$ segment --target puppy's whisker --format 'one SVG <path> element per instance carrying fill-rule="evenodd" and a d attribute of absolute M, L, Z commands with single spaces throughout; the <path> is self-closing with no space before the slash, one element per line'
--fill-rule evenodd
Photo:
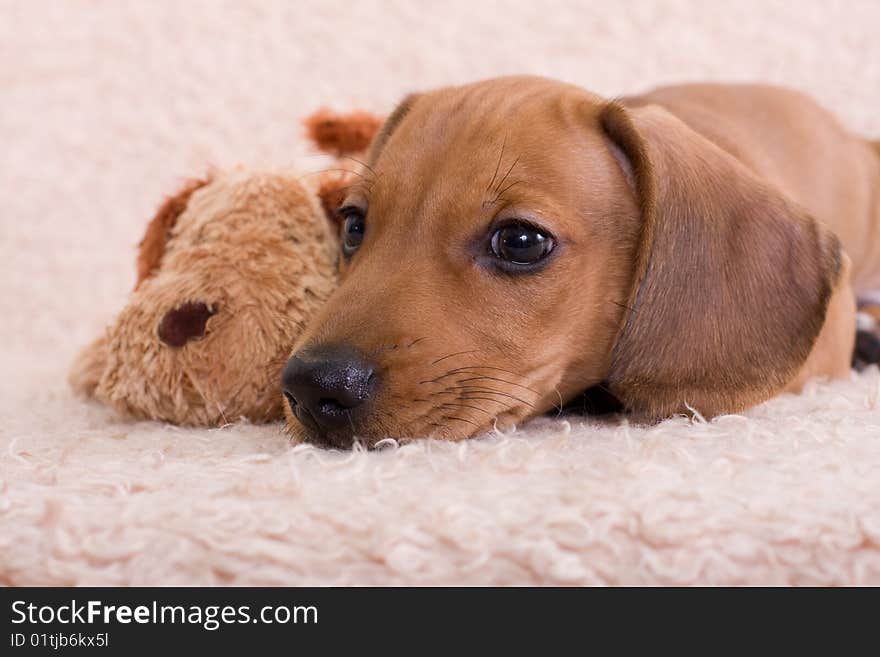
<path fill-rule="evenodd" d="M 480 425 L 470 420 L 456 416 L 444 416 L 443 419 L 450 420 L 455 420 L 468 423 L 480 429 Z"/>
<path fill-rule="evenodd" d="M 475 377 L 471 377 L 457 380 L 457 383 L 463 383 L 480 380 L 490 380 L 521 388 L 534 394 L 539 396 L 539 392 L 527 386 L 495 377 L 489 376 L 479 376 Z"/>
<path fill-rule="evenodd" d="M 407 348 L 410 348 L 419 343 L 423 341 L 429 339 L 427 338 L 429 337 L 425 336 L 412 341 L 407 346 Z"/>
<path fill-rule="evenodd" d="M 485 388 L 480 386 L 453 386 L 448 389 L 453 390 L 459 389 L 462 390 L 472 389 L 477 394 L 486 394 L 497 395 L 507 397 L 534 409 L 534 405 L 514 395 L 513 395 L 492 389 Z"/>
<path fill-rule="evenodd" d="M 478 350 L 466 350 L 468 351 L 463 351 L 452 353 L 437 359 L 432 362 L 431 365 L 435 365 L 442 361 L 455 356 L 472 353 L 477 353 Z"/>
<path fill-rule="evenodd" d="M 502 198 L 503 194 L 515 186 L 516 185 L 521 184 L 525 181 L 519 180 L 510 184 L 500 191 L 496 197 L 496 201 L 501 198 Z"/>
<path fill-rule="evenodd" d="M 483 413 L 490 417 L 493 415 L 490 412 L 477 406 L 470 405 L 466 404 L 454 403 L 450 402 L 439 405 L 442 407 L 456 407 L 467 408 L 475 410 Z"/>
<path fill-rule="evenodd" d="M 369 171 L 372 175 L 374 180 L 379 179 L 374 169 L 368 164 L 352 156 L 348 155 L 345 158 L 353 161 L 362 166 Z"/>
<path fill-rule="evenodd" d="M 369 190 L 369 183 L 365 182 L 359 182 L 353 184 L 344 186 L 336 189 L 339 192 L 347 193 L 350 190 L 359 188 L 367 186 Z"/>
<path fill-rule="evenodd" d="M 500 367 L 490 366 L 464 366 L 449 371 L 453 374 L 469 374 L 480 375 L 482 370 L 488 370 L 500 372 L 511 376 L 518 380 L 525 380 L 528 378 L 521 374 Z"/>
<path fill-rule="evenodd" d="M 498 191 L 505 182 L 512 171 L 518 162 L 520 158 L 517 156 L 507 171 L 504 176 L 498 184 L 495 189 L 496 195 L 496 200 L 499 195 Z"/>
<path fill-rule="evenodd" d="M 430 393 L 429 392 L 427 396 L 431 397 L 433 396 L 448 395 L 454 395 L 458 393 L 455 393 L 450 390 L 446 389 L 447 390 L 438 391 Z"/>
<path fill-rule="evenodd" d="M 433 379 L 420 381 L 419 384 L 433 384 L 437 383 L 443 379 L 456 374 L 456 372 L 448 372 L 444 374 Z"/>
<path fill-rule="evenodd" d="M 461 372 L 467 370 L 488 369 L 500 371 L 511 375 L 519 378 L 523 378 L 521 374 L 502 368 L 495 366 L 489 366 L 469 365 L 467 366 L 463 366 L 449 371 L 454 372 Z"/>
<path fill-rule="evenodd" d="M 494 174 L 489 184 L 486 189 L 486 193 L 491 189 L 497 177 L 503 157 L 506 145 L 507 134 L 505 136 L 502 143 L 501 150 Z"/>
<path fill-rule="evenodd" d="M 556 417 L 558 418 L 562 413 L 564 404 L 562 395 L 557 386 L 554 386 L 554 390 L 557 394 L 559 398 L 559 404 L 557 408 L 557 413 Z"/>
<path fill-rule="evenodd" d="M 492 402 L 498 404 L 506 409 L 510 406 L 508 404 L 499 400 L 487 397 L 484 397 L 466 393 L 460 396 L 459 399 L 467 401 L 468 400 L 478 400 Z"/>
<path fill-rule="evenodd" d="M 519 374 L 506 369 L 492 366 L 465 366 L 450 370 L 439 376 L 428 380 L 420 381 L 419 384 L 428 384 L 437 383 L 442 380 L 451 376 L 464 373 L 467 374 L 479 374 L 478 370 L 494 370 L 502 372 L 521 379 L 526 378 Z"/>

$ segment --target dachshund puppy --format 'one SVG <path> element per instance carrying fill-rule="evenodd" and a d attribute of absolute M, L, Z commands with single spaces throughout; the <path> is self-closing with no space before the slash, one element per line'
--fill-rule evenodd
<path fill-rule="evenodd" d="M 361 180 L 342 201 L 343 282 L 298 341 L 281 379 L 290 428 L 303 439 L 334 447 L 427 436 L 458 440 L 564 406 L 597 386 L 639 420 L 652 421 L 683 411 L 709 416 L 741 411 L 782 391 L 797 391 L 811 376 L 840 377 L 849 373 L 855 334 L 856 297 L 880 291 L 880 147 L 851 134 L 810 99 L 795 92 L 767 86 L 700 84 L 665 88 L 612 102 L 571 85 L 540 78 L 515 77 L 494 80 L 407 97 L 388 119 L 375 140 Z"/>

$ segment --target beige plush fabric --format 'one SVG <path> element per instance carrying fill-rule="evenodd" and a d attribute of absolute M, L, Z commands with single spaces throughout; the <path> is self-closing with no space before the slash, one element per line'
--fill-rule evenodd
<path fill-rule="evenodd" d="M 750 412 L 705 423 L 677 418 L 648 429 L 597 421 L 541 419 L 510 434 L 459 444 L 423 442 L 375 453 L 333 453 L 289 445 L 276 426 L 233 425 L 213 431 L 117 420 L 110 410 L 75 398 L 64 381 L 72 357 L 121 308 L 134 280 L 135 245 L 161 197 L 209 165 L 281 166 L 316 171 L 328 162 L 307 152 L 298 119 L 323 104 L 386 112 L 406 91 L 507 73 L 536 73 L 559 77 L 612 96 L 678 80 L 765 80 L 809 90 L 859 132 L 880 137 L 880 5 L 876 1 L 598 2 L 301 2 L 2 2 L 0 12 L 0 370 L 0 584 L 516 584 L 672 583 L 880 584 L 880 373 L 874 368 L 843 383 L 811 385 L 804 395 L 779 397 Z"/>

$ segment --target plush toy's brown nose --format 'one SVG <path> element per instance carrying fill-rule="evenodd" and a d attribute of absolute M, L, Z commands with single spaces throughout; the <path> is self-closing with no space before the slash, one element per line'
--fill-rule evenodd
<path fill-rule="evenodd" d="M 313 430 L 325 442 L 338 447 L 350 447 L 354 439 L 355 422 L 358 415 L 362 413 L 376 386 L 375 368 L 363 355 L 349 346 L 325 347 L 315 350 L 301 350 L 289 359 L 282 375 L 282 389 L 292 412 L 307 427 Z"/>
<path fill-rule="evenodd" d="M 215 314 L 216 310 L 203 303 L 187 302 L 165 314 L 157 327 L 157 333 L 160 340 L 169 346 L 178 348 L 184 346 L 188 341 L 200 338 L 204 336 L 208 319 Z"/>

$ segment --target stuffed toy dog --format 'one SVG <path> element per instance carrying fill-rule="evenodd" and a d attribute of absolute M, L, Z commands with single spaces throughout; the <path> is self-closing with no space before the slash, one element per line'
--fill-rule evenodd
<path fill-rule="evenodd" d="M 285 172 L 236 169 L 191 182 L 161 205 L 141 241 L 137 261 L 137 283 L 126 306 L 104 333 L 78 355 L 69 378 L 75 392 L 96 398 L 132 418 L 161 420 L 184 425 L 219 425 L 242 418 L 261 423 L 282 417 L 278 379 L 291 347 L 308 319 L 335 287 L 338 244 L 330 210 L 349 178 L 337 170 L 324 174 L 313 192 L 297 176 Z M 306 120 L 310 139 L 322 150 L 340 156 L 365 150 L 381 121 L 365 112 L 338 116 L 323 110 Z"/>

